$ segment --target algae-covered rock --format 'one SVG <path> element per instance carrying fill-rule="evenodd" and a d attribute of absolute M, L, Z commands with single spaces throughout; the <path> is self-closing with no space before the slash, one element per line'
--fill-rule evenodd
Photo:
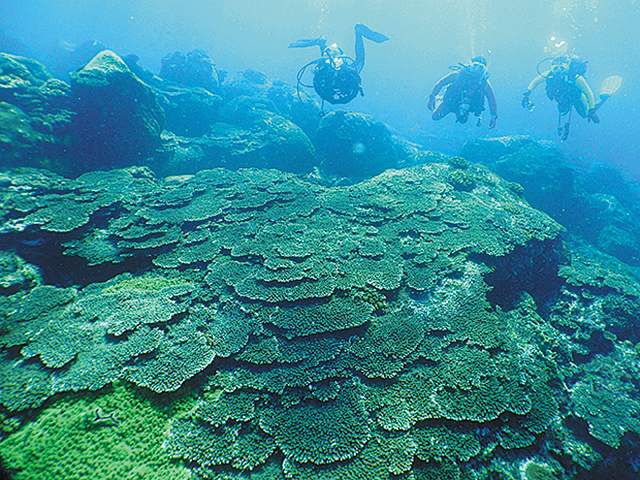
<path fill-rule="evenodd" d="M 535 143 L 532 137 L 520 135 L 515 136 L 475 139 L 465 143 L 459 155 L 473 163 L 482 163 L 493 169 L 496 163 L 502 156 L 513 154 L 525 146 Z"/>
<path fill-rule="evenodd" d="M 213 62 L 204 51 L 197 49 L 189 52 L 185 55 L 180 52 L 176 52 L 166 56 L 162 60 L 162 66 L 158 76 L 166 80 L 182 85 L 190 87 L 198 87 L 206 90 L 212 93 L 216 93 L 221 82 L 218 72 Z"/>
<path fill-rule="evenodd" d="M 222 95 L 228 102 L 239 97 L 248 97 L 267 105 L 271 112 L 286 118 L 301 128 L 310 139 L 314 140 L 318 124 L 320 120 L 320 106 L 315 99 L 280 80 L 272 80 L 262 73 L 251 69 L 238 73 L 228 82 L 222 86 Z"/>
<path fill-rule="evenodd" d="M 45 66 L 32 59 L 0 53 L 0 167 L 19 167 L 23 166 L 45 168 L 60 172 L 64 171 L 69 154 L 66 150 L 69 146 L 71 139 L 71 122 L 74 115 L 74 104 L 69 86 L 63 82 L 52 77 Z"/>
<path fill-rule="evenodd" d="M 373 177 L 387 169 L 397 167 L 399 161 L 391 134 L 385 125 L 368 115 L 353 112 L 335 111 L 328 114 L 322 119 L 318 127 L 315 143 L 319 153 L 323 157 L 321 168 L 326 175 L 339 178 L 346 178 L 354 182 Z"/>
<path fill-rule="evenodd" d="M 77 115 L 74 122 L 75 140 L 79 162 L 74 165 L 73 171 L 77 174 L 92 170 L 105 170 L 142 163 L 160 144 L 160 137 L 164 124 L 164 114 L 156 99 L 154 92 L 131 72 L 123 60 L 112 51 L 104 50 L 97 55 L 81 70 L 72 75 L 71 87 L 78 100 Z"/>
<path fill-rule="evenodd" d="M 211 127 L 219 118 L 219 111 L 221 107 L 222 98 L 202 88 L 185 88 L 163 84 L 154 88 L 157 94 L 158 102 L 164 111 L 166 120 L 165 129 L 177 135 L 187 137 L 199 137 L 209 132 Z"/>
<path fill-rule="evenodd" d="M 198 138 L 188 138 L 164 135 L 165 142 L 162 153 L 153 168 L 161 175 L 172 175 L 191 174 L 203 169 L 223 167 L 234 170 L 240 168 L 274 168 L 284 171 L 298 173 L 309 173 L 317 163 L 315 150 L 310 140 L 300 128 L 285 118 L 265 108 L 263 104 L 247 97 L 239 97 L 226 104 L 220 114 L 220 121 L 212 124 L 207 133 Z"/>

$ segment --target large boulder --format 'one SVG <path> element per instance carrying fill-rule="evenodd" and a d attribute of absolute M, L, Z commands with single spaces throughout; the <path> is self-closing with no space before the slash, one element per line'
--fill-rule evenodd
<path fill-rule="evenodd" d="M 222 101 L 221 97 L 203 88 L 198 87 L 188 88 L 166 83 L 155 83 L 154 87 L 158 101 L 164 111 L 166 120 L 165 129 L 177 135 L 188 137 L 198 137 L 210 132 L 211 127 L 218 120 Z"/>
<path fill-rule="evenodd" d="M 397 168 L 399 161 L 394 141 L 390 132 L 384 124 L 369 115 L 353 112 L 335 111 L 326 115 L 320 122 L 316 136 L 315 143 L 318 152 L 322 157 L 321 169 L 324 175 L 353 182 L 357 182 L 374 176 L 389 168 Z"/>
<path fill-rule="evenodd" d="M 514 153 L 521 149 L 523 146 L 535 143 L 534 139 L 531 136 L 518 135 L 514 136 L 510 136 L 490 138 L 482 138 L 471 140 L 465 143 L 459 155 L 473 163 L 481 163 L 486 165 L 493 169 L 497 161 L 503 156 Z"/>
<path fill-rule="evenodd" d="M 280 80 L 271 80 L 264 74 L 255 70 L 250 69 L 237 73 L 227 84 L 223 85 L 222 94 L 227 102 L 239 97 L 250 97 L 261 103 L 271 111 L 286 118 L 300 127 L 311 140 L 315 141 L 315 135 L 321 116 L 320 106 L 313 98 Z"/>
<path fill-rule="evenodd" d="M 73 102 L 69 86 L 60 80 L 53 78 L 45 66 L 32 59 L 8 54 L 0 53 L 0 167 L 14 167 L 25 166 L 47 168 L 63 174 L 67 160 L 71 122 L 73 115 Z"/>
<path fill-rule="evenodd" d="M 209 132 L 199 138 L 188 138 L 164 133 L 163 152 L 153 167 L 158 175 L 172 175 L 191 174 L 203 169 L 222 167 L 234 170 L 241 168 L 271 168 L 294 173 L 309 173 L 318 164 L 314 148 L 310 140 L 298 126 L 285 118 L 276 114 L 254 99 L 246 97 L 239 97 L 227 104 L 220 114 L 221 122 L 217 122 L 212 125 Z"/>
<path fill-rule="evenodd" d="M 160 144 L 160 137 L 165 121 L 164 113 L 157 101 L 153 90 L 135 76 L 120 57 L 112 51 L 104 50 L 95 57 L 81 70 L 72 75 L 71 87 L 78 100 L 77 115 L 74 123 L 75 143 L 78 161 L 72 170 L 75 174 L 98 169 L 103 170 L 142 163 Z"/>
<path fill-rule="evenodd" d="M 213 62 L 204 51 L 197 49 L 185 55 L 180 52 L 176 52 L 166 56 L 162 60 L 162 65 L 158 76 L 164 79 L 183 86 L 203 88 L 211 92 L 215 92 L 219 89 L 220 81 L 219 75 Z"/>
<path fill-rule="evenodd" d="M 567 223 L 569 219 L 563 218 L 571 214 L 573 201 L 575 196 L 574 187 L 574 175 L 572 170 L 566 163 L 562 161 L 559 154 L 556 150 L 537 143 L 528 143 L 515 151 L 500 157 L 495 163 L 495 172 L 506 179 L 518 183 L 524 187 L 527 198 L 535 207 L 547 212 L 563 223 Z"/>

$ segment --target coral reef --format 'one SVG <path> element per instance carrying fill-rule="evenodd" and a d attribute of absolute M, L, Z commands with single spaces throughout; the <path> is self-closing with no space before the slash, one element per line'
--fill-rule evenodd
<path fill-rule="evenodd" d="M 612 468 L 625 479 L 637 474 L 640 398 L 638 391 L 640 285 L 627 266 L 591 245 L 595 243 L 616 256 L 633 258 L 633 230 L 623 214 L 633 210 L 632 203 L 569 174 L 554 150 L 523 137 L 477 141 L 465 147 L 464 156 L 447 158 L 394 138 L 380 122 L 359 113 L 333 112 L 318 122 L 316 105 L 256 71 L 241 72 L 228 85 L 191 86 L 200 74 L 212 81 L 212 63 L 202 56 L 192 59 L 203 68 L 184 81 L 186 56 L 168 59 L 163 80 L 106 50 L 74 76 L 72 91 L 35 62 L 3 55 L 1 112 L 9 120 L 2 131 L 15 165 L 26 165 L 18 135 L 38 137 L 43 106 L 65 109 L 73 92 L 71 132 L 95 131 L 69 151 L 103 144 L 83 165 L 45 160 L 29 165 L 48 169 L 7 169 L 0 173 L 0 454 L 17 478 L 188 478 L 225 480 L 292 479 L 379 479 L 600 478 Z M 582 219 L 559 211 L 571 199 L 599 214 L 598 236 L 582 240 L 526 201 L 525 196 L 576 231 Z M 86 115 L 89 107 L 129 122 L 99 130 Z M 169 114 L 168 130 L 161 133 L 163 109 Z M 137 139 L 117 138 L 117 128 Z M 44 152 L 47 137 L 33 143 Z M 183 115 L 202 116 L 185 124 Z M 510 178 L 500 179 L 486 165 Z"/>
<path fill-rule="evenodd" d="M 77 394 L 55 401 L 42 410 L 37 419 L 27 424 L 18 432 L 0 443 L 0 454 L 12 472 L 13 480 L 26 480 L 40 478 L 54 478 L 64 480 L 77 480 L 89 478 L 111 478 L 188 480 L 190 473 L 182 464 L 171 460 L 163 446 L 163 435 L 174 415 L 178 414 L 193 403 L 189 397 L 176 396 L 160 398 L 131 387 L 124 383 L 116 383 L 98 392 Z"/>
<path fill-rule="evenodd" d="M 519 291 L 558 274 L 563 256 L 557 254 L 560 225 L 528 206 L 507 183 L 483 168 L 452 162 L 388 171 L 368 181 L 346 187 L 326 188 L 274 170 L 212 170 L 161 182 L 144 168 L 88 173 L 73 181 L 39 171 L 3 173 L 0 184 L 8 186 L 3 204 L 1 246 L 17 246 L 16 256 L 40 267 L 44 281 L 20 282 L 2 305 L 13 306 L 2 322 L 2 403 L 8 411 L 25 411 L 76 391 L 99 390 L 123 379 L 156 392 L 195 391 L 187 385 L 203 385 L 197 406 L 176 418 L 165 441 L 170 456 L 185 460 L 203 478 L 241 478 L 244 471 L 305 478 L 366 477 L 373 471 L 382 479 L 416 470 L 416 475 L 460 475 L 458 463 L 473 461 L 491 444 L 512 451 L 531 447 L 551 429 L 559 414 L 553 380 L 558 372 L 512 317 L 490 302 L 488 279 L 506 285 L 499 275 L 488 276 L 496 264 L 533 265 L 544 256 L 549 264 L 544 268 L 512 269 L 508 277 Z M 472 189 L 459 190 L 448 184 L 451 171 L 466 170 L 476 178 Z M 75 288 L 59 286 L 61 262 Z M 49 256 L 43 259 L 33 237 L 49 245 Z M 519 206 L 517 215 L 501 207 L 506 203 Z M 104 279 L 97 282 L 92 272 L 102 272 Z"/>
<path fill-rule="evenodd" d="M 564 226 L 572 233 L 581 237 L 601 250 L 634 267 L 640 266 L 640 232 L 637 227 L 640 222 L 640 200 L 631 187 L 612 167 L 596 165 L 586 172 L 572 166 L 562 158 L 556 147 L 544 142 L 535 142 L 531 137 L 515 136 L 490 139 L 480 139 L 468 142 L 462 149 L 461 156 L 472 162 L 485 164 L 502 177 L 521 185 L 526 199 L 536 208 L 543 210 Z"/>

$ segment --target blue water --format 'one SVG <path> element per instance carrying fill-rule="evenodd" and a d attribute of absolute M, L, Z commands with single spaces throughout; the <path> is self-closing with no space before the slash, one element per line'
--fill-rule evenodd
<path fill-rule="evenodd" d="M 345 108 L 372 114 L 403 136 L 426 147 L 455 154 L 466 141 L 475 137 L 531 134 L 538 139 L 556 142 L 570 162 L 585 164 L 600 162 L 618 167 L 633 179 L 640 179 L 639 122 L 638 118 L 640 65 L 638 54 L 640 3 L 635 0 L 602 1 L 590 0 L 525 1 L 460 0 L 443 2 L 419 0 L 392 1 L 320 0 L 242 0 L 177 2 L 154 0 L 70 0 L 51 2 L 33 0 L 5 0 L 0 3 L 0 28 L 26 45 L 34 57 L 44 60 L 59 40 L 76 44 L 94 39 L 123 56 L 133 52 L 141 58 L 139 64 L 157 74 L 162 57 L 175 51 L 187 52 L 199 47 L 230 75 L 250 67 L 294 85 L 298 68 L 317 57 L 317 49 L 287 49 L 288 44 L 300 38 L 314 38 L 321 35 L 341 46 L 346 54 L 353 55 L 354 23 L 362 22 L 392 39 L 380 45 L 365 41 L 366 63 L 362 76 L 365 97 L 359 97 Z M 536 64 L 554 53 L 553 43 L 565 42 L 569 50 L 589 61 L 586 77 L 597 96 L 602 81 L 611 74 L 623 77 L 622 87 L 600 111 L 600 125 L 587 124 L 585 119 L 573 118 L 570 138 L 561 146 L 556 135 L 557 112 L 540 87 L 532 97 L 538 106 L 532 114 L 520 107 L 521 94 L 536 73 Z M 489 58 L 490 79 L 496 93 L 500 117 L 496 130 L 487 131 L 488 113 L 479 129 L 471 120 L 466 126 L 456 124 L 452 115 L 437 123 L 432 120 L 425 104 L 432 85 L 454 65 L 481 54 Z"/>

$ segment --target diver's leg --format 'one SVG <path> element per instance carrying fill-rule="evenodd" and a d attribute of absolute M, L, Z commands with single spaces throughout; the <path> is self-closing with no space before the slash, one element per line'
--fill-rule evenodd
<path fill-rule="evenodd" d="M 362 24 L 356 24 L 355 29 L 356 38 L 355 47 L 355 64 L 358 74 L 362 69 L 365 62 L 365 55 L 362 37 L 366 38 L 377 43 L 381 43 L 389 39 L 387 37 L 380 33 L 373 31 L 364 25 Z"/>
<path fill-rule="evenodd" d="M 574 99 L 573 103 L 575 107 L 576 111 L 582 118 L 586 118 L 588 114 L 588 101 L 585 95 L 581 93 L 579 98 Z"/>
<path fill-rule="evenodd" d="M 355 27 L 355 37 L 356 35 L 355 44 L 355 66 L 357 73 L 360 73 L 364 66 L 365 60 L 365 53 L 364 48 L 363 39 L 360 27 L 364 26 L 358 23 Z"/>
<path fill-rule="evenodd" d="M 319 46 L 322 53 L 326 47 L 326 40 L 323 36 L 315 39 L 302 39 L 292 43 L 287 48 L 303 48 L 313 46 Z"/>
<path fill-rule="evenodd" d="M 377 43 L 381 43 L 390 39 L 382 34 L 378 32 L 373 31 L 364 25 L 362 24 L 356 24 L 356 33 L 358 33 L 369 40 L 373 41 Z"/>

